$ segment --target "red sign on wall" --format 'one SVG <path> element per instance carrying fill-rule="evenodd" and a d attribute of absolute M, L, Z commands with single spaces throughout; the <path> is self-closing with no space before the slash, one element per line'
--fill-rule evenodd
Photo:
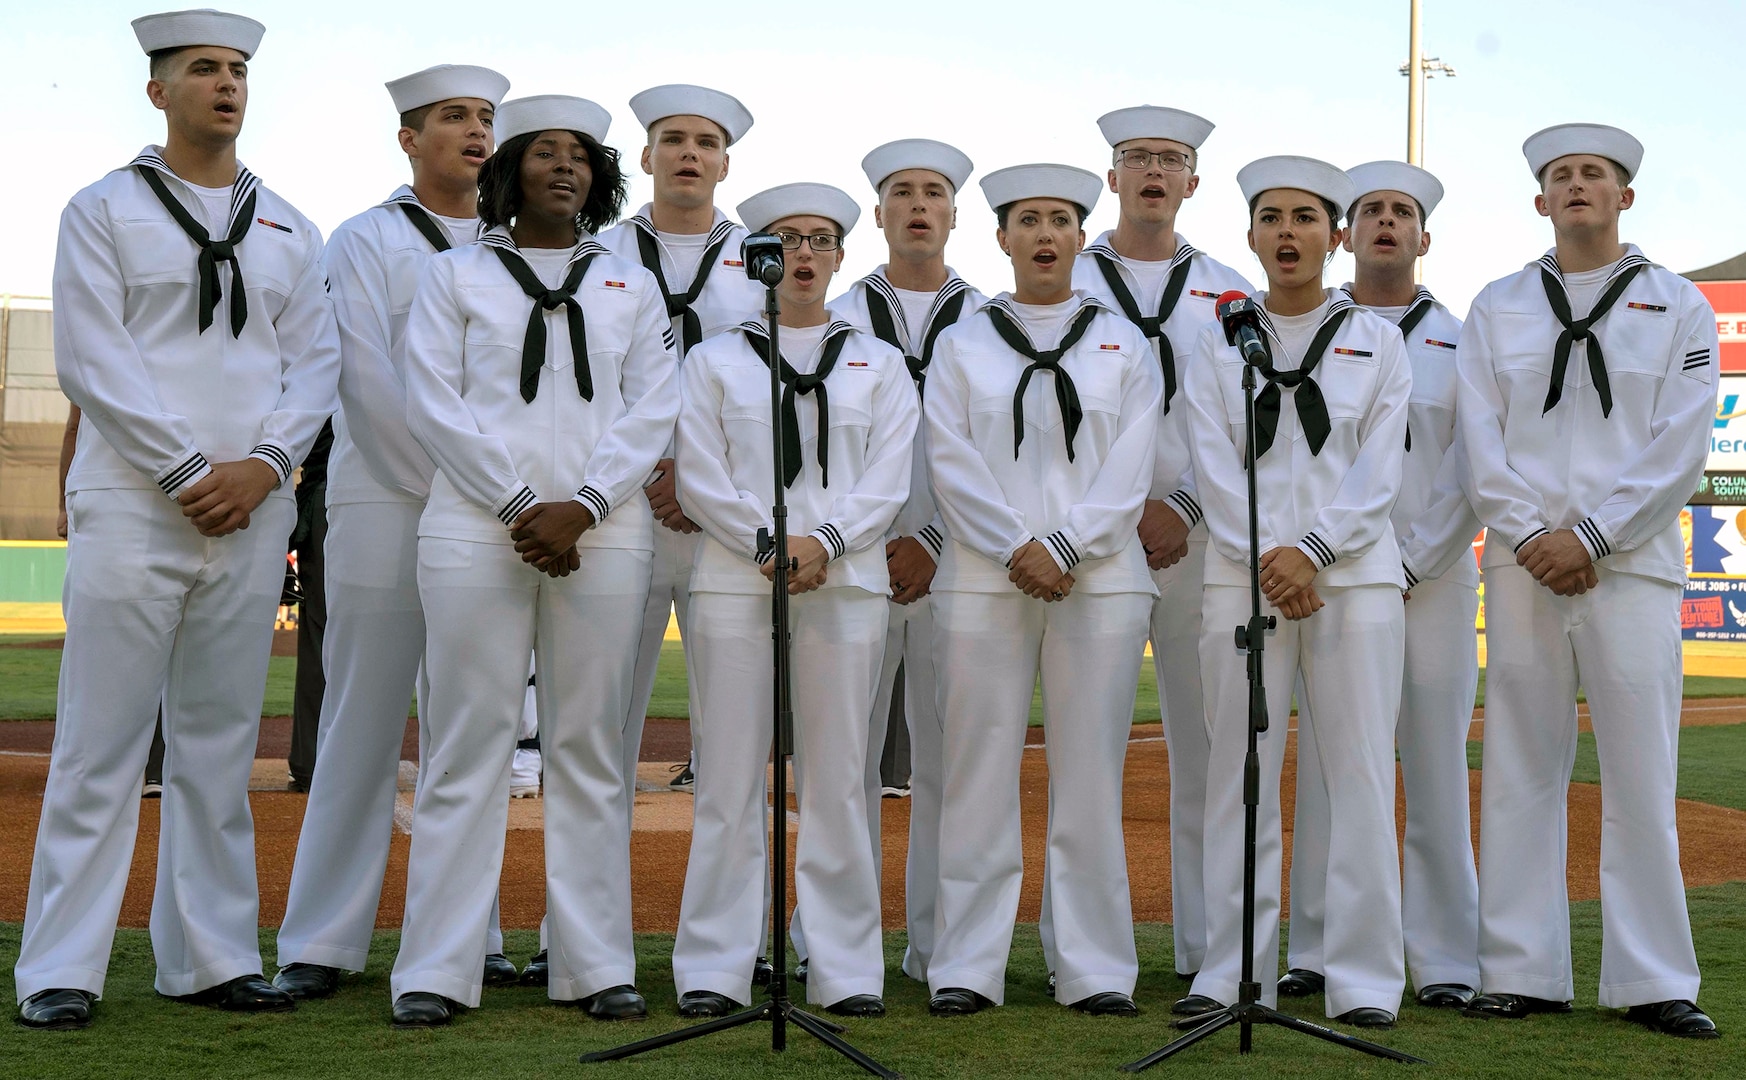
<path fill-rule="evenodd" d="M 1720 368 L 1723 373 L 1746 374 L 1746 281 L 1695 282 L 1716 313 L 1718 334 L 1720 341 Z"/>

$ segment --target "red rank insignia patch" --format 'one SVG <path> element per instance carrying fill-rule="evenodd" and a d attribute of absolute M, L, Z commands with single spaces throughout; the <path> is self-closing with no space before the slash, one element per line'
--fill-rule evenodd
<path fill-rule="evenodd" d="M 1106 343 L 1104 344 L 1100 344 L 1099 349 L 1105 351 L 1120 351 L 1120 345 Z"/>
<path fill-rule="evenodd" d="M 1666 306 L 1637 302 L 1629 302 L 1626 306 L 1630 309 L 1647 311 L 1659 313 L 1664 313 L 1668 310 Z"/>
<path fill-rule="evenodd" d="M 626 286 L 624 282 L 611 280 L 607 280 L 602 283 L 607 287 L 618 288 L 625 288 Z"/>
<path fill-rule="evenodd" d="M 1189 294 L 1196 297 L 1212 299 L 1216 299 L 1219 294 L 1214 292 L 1195 289 L 1189 289 Z"/>
<path fill-rule="evenodd" d="M 1375 355 L 1369 351 L 1340 347 L 1336 347 L 1331 351 L 1337 355 L 1364 357 L 1370 357 Z"/>
<path fill-rule="evenodd" d="M 745 263 L 741 260 L 735 259 L 724 259 L 722 265 L 735 268 L 743 268 Z"/>
<path fill-rule="evenodd" d="M 1436 339 L 1424 338 L 1425 344 L 1448 349 L 1456 349 L 1457 345 L 1454 343 L 1447 342 Z"/>
<path fill-rule="evenodd" d="M 291 233 L 294 231 L 289 227 L 270 220 L 263 217 L 264 218 L 257 218 L 257 223 L 261 224 L 286 233 Z"/>
<path fill-rule="evenodd" d="M 848 361 L 845 366 L 851 368 L 865 368 L 869 366 L 867 362 Z"/>

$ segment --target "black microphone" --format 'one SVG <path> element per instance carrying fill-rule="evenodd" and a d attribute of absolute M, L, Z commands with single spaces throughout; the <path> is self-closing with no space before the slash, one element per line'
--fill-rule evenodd
<path fill-rule="evenodd" d="M 749 234 L 741 244 L 742 257 L 748 277 L 761 283 L 768 288 L 774 288 L 781 282 L 785 274 L 784 256 L 780 239 L 774 234 L 761 232 Z"/>
<path fill-rule="evenodd" d="M 1237 346 L 1245 362 L 1257 367 L 1265 366 L 1269 361 L 1267 350 L 1261 339 L 1259 309 L 1254 299 L 1234 289 L 1219 295 L 1216 305 L 1217 317 L 1223 328 L 1228 344 Z"/>

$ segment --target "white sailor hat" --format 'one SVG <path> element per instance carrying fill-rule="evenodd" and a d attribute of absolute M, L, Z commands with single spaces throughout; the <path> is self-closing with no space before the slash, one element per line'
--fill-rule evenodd
<path fill-rule="evenodd" d="M 248 17 L 210 9 L 194 9 L 146 15 L 135 19 L 131 23 L 141 49 L 148 55 L 164 50 L 204 45 L 234 49 L 248 59 L 256 52 L 265 29 L 262 24 Z"/>
<path fill-rule="evenodd" d="M 1037 198 L 1057 198 L 1077 204 L 1087 215 L 1093 209 L 1104 186 L 1104 179 L 1083 169 L 1061 164 L 1042 163 L 1013 166 L 995 171 L 982 178 L 979 183 L 991 207 L 998 212 L 1000 208 L 1021 200 Z"/>
<path fill-rule="evenodd" d="M 1324 161 L 1296 155 L 1281 155 L 1262 158 L 1245 165 L 1237 174 L 1237 181 L 1246 202 L 1251 204 L 1265 191 L 1277 189 L 1294 189 L 1306 191 L 1330 201 L 1342 212 L 1354 202 L 1356 193 L 1353 182 L 1344 171 Z"/>
<path fill-rule="evenodd" d="M 704 87 L 686 84 L 669 84 L 646 89 L 630 98 L 630 106 L 639 123 L 648 130 L 658 121 L 670 116 L 697 115 L 714 122 L 724 130 L 729 146 L 743 138 L 754 122 L 751 114 L 739 100 L 728 94 Z"/>
<path fill-rule="evenodd" d="M 855 200 L 841 189 L 826 184 L 801 182 L 782 185 L 755 194 L 738 205 L 737 214 L 747 229 L 753 232 L 763 232 L 776 222 L 793 216 L 816 215 L 836 222 L 844 237 L 850 233 L 859 218 L 860 210 Z"/>
<path fill-rule="evenodd" d="M 886 179 L 898 172 L 913 169 L 932 171 L 944 177 L 955 192 L 961 189 L 975 167 L 971 159 L 958 149 L 942 142 L 928 139 L 904 139 L 886 143 L 869 152 L 862 160 L 862 169 L 877 193 Z"/>
<path fill-rule="evenodd" d="M 610 114 L 601 106 L 587 99 L 564 95 L 536 95 L 502 102 L 495 113 L 494 130 L 499 147 L 520 135 L 549 130 L 570 130 L 586 135 L 598 143 L 603 143 L 610 124 Z"/>
<path fill-rule="evenodd" d="M 441 64 L 385 83 L 397 112 L 405 113 L 443 101 L 460 98 L 483 99 L 495 108 L 500 104 L 510 85 L 509 80 L 494 70 L 478 66 Z"/>
<path fill-rule="evenodd" d="M 1112 111 L 1101 116 L 1096 123 L 1112 148 L 1130 140 L 1150 138 L 1176 141 L 1197 150 L 1216 126 L 1202 117 L 1182 110 L 1148 105 L 1143 105 Z"/>
<path fill-rule="evenodd" d="M 1639 140 L 1619 128 L 1603 125 L 1583 123 L 1571 123 L 1548 127 L 1530 136 L 1524 143 L 1522 149 L 1536 181 L 1553 161 L 1572 154 L 1593 154 L 1614 161 L 1624 169 L 1628 180 L 1636 176 L 1645 150 Z"/>
<path fill-rule="evenodd" d="M 1423 216 L 1427 219 L 1445 193 L 1443 186 L 1433 174 L 1419 167 L 1399 161 L 1384 160 L 1361 164 L 1347 171 L 1347 175 L 1353 185 L 1354 203 L 1370 193 L 1378 191 L 1397 191 L 1409 195 L 1419 203 Z"/>

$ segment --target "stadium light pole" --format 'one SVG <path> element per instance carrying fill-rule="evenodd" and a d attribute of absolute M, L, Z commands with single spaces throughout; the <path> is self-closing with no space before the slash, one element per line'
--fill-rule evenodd
<path fill-rule="evenodd" d="M 1400 73 L 1409 79 L 1407 118 L 1407 163 L 1424 167 L 1425 80 L 1440 73 L 1453 79 L 1457 74 L 1453 66 L 1444 62 L 1438 57 L 1426 57 L 1423 53 L 1422 30 L 1422 0 L 1411 0 L 1409 32 L 1409 60 L 1400 66 Z M 1422 282 L 1422 259 L 1416 261 L 1414 271 L 1415 282 Z"/>

